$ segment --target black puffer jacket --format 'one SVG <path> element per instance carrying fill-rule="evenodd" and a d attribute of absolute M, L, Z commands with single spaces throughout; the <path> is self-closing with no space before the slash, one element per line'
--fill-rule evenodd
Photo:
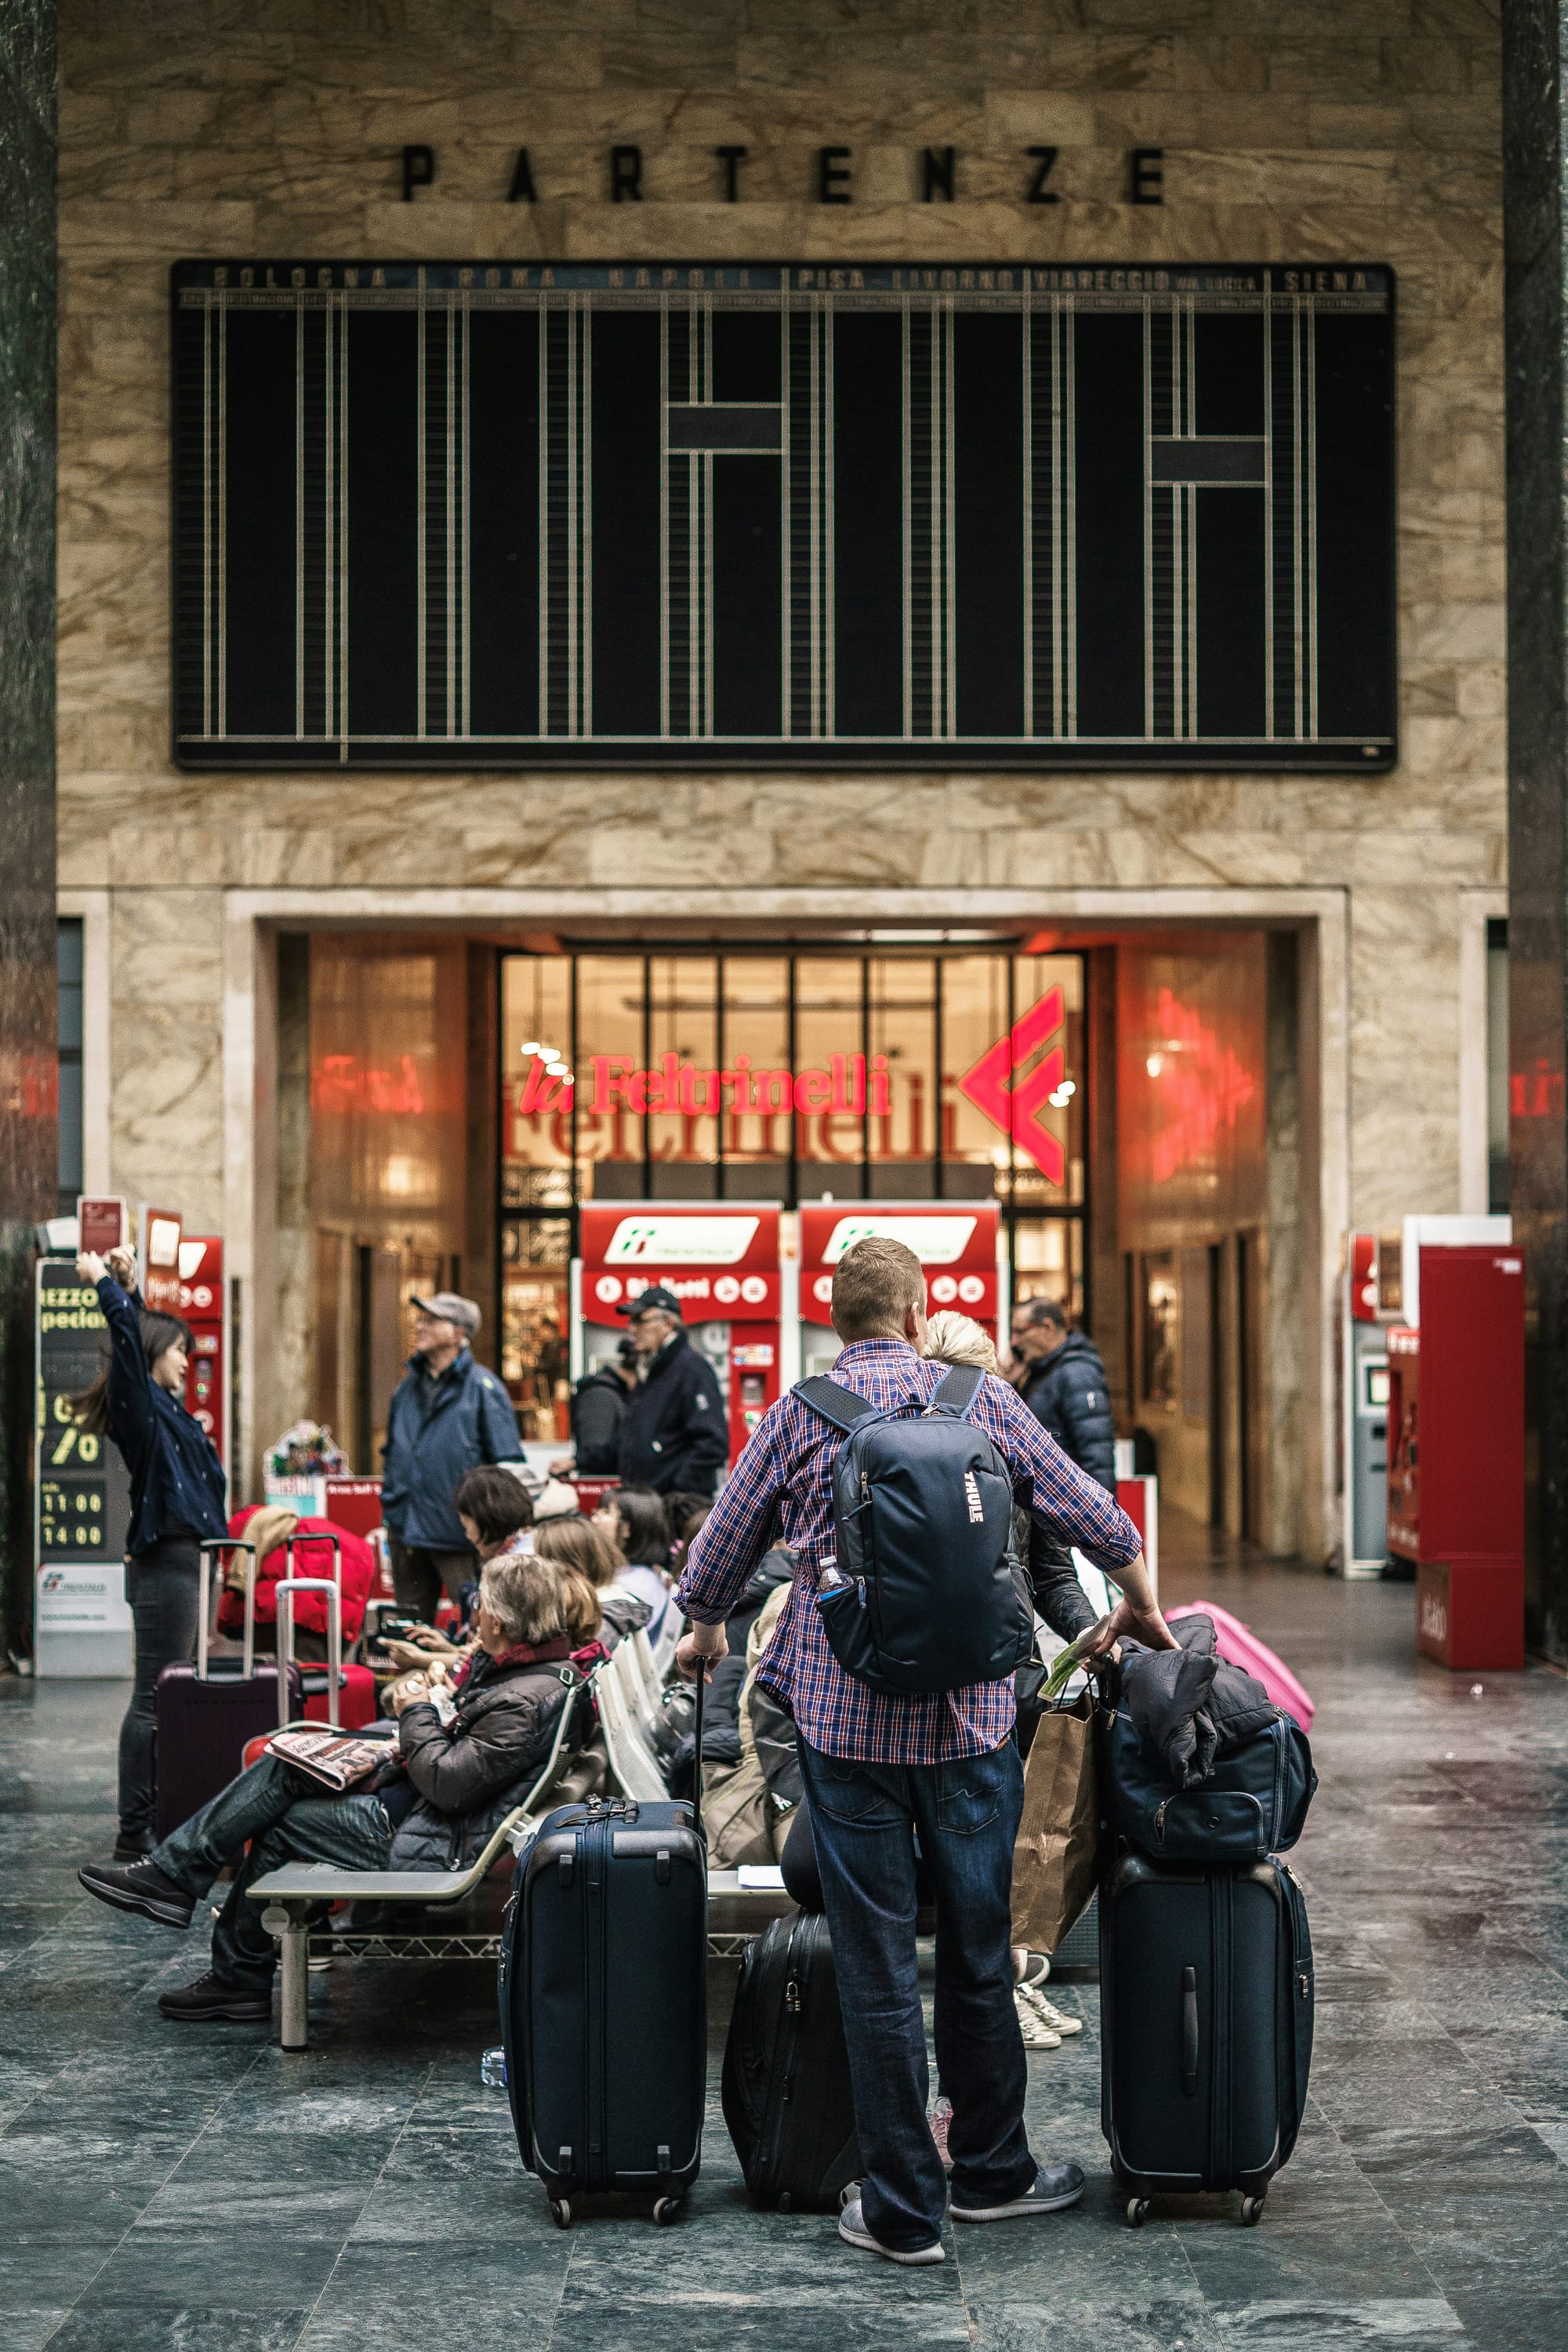
<path fill-rule="evenodd" d="M 1172 1630 L 1180 1647 L 1174 1651 L 1152 1651 L 1131 1639 L 1123 1641 L 1119 1688 L 1132 1720 L 1150 1752 L 1158 1757 L 1175 1787 L 1188 1787 L 1208 1779 L 1217 1756 L 1247 1743 L 1275 1720 L 1279 1713 L 1265 1686 L 1245 1670 L 1217 1656 L 1214 1621 L 1203 1613 L 1181 1618 Z"/>
<path fill-rule="evenodd" d="M 541 1644 L 533 1658 L 501 1662 L 480 1653 L 456 1698 L 457 1718 L 446 1727 L 432 1703 L 410 1706 L 399 1720 L 399 1759 L 377 1773 L 378 1787 L 405 1776 L 419 1800 L 395 1831 L 389 1861 L 393 1869 L 437 1870 L 464 1867 L 474 1860 L 498 1823 L 526 1791 L 549 1754 L 560 1707 L 583 1679 L 569 1663 L 566 1641 Z"/>
<path fill-rule="evenodd" d="M 612 1367 L 605 1365 L 585 1375 L 578 1383 L 571 1406 L 571 1424 L 577 1472 L 584 1475 L 615 1475 L 617 1468 L 620 1428 L 628 1390 Z"/>
<path fill-rule="evenodd" d="M 1075 1464 L 1114 1496 L 1115 1490 L 1115 1432 L 1105 1370 L 1098 1350 L 1085 1333 L 1073 1330 L 1062 1344 L 1033 1370 L 1020 1391 L 1024 1402 Z"/>

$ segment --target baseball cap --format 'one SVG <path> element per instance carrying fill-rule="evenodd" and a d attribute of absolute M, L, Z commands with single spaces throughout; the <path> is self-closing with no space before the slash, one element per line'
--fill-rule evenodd
<path fill-rule="evenodd" d="M 479 1330 L 482 1319 L 481 1311 L 477 1302 L 451 1292 L 440 1291 L 427 1297 L 414 1296 L 411 1299 L 412 1306 L 435 1318 L 450 1322 L 470 1336 Z"/>
<path fill-rule="evenodd" d="M 679 1318 L 683 1318 L 681 1303 L 670 1289 L 661 1285 L 652 1285 L 617 1306 L 616 1312 L 621 1316 L 635 1318 L 648 1311 L 658 1309 L 671 1314 Z"/>

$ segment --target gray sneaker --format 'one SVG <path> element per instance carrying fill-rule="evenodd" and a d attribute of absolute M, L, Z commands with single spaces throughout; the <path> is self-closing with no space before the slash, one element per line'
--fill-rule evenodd
<path fill-rule="evenodd" d="M 963 2207 L 953 2201 L 950 2210 L 954 2222 L 979 2223 L 1059 2211 L 1073 2206 L 1081 2198 L 1086 2183 L 1084 2171 L 1074 2162 L 1053 2166 L 1037 2165 L 1036 2180 L 1031 2189 L 1022 2196 L 997 2206 L 976 2209 Z"/>
<path fill-rule="evenodd" d="M 840 2211 L 837 2232 L 845 2242 L 860 2250 L 879 2255 L 898 2264 L 910 2266 L 938 2263 L 945 2261 L 945 2251 L 940 2242 L 911 2251 L 895 2250 L 877 2240 L 865 2226 L 860 2198 L 855 2196 Z"/>

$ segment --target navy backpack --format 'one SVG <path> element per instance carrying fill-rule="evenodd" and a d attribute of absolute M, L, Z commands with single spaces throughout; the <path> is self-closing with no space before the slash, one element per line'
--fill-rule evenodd
<path fill-rule="evenodd" d="M 1034 1623 L 1027 1580 L 1015 1552 L 1013 1475 L 998 1447 L 969 1419 L 985 1375 L 973 1367 L 949 1370 L 922 1412 L 879 1408 L 827 1376 L 799 1382 L 795 1393 L 845 1436 L 832 1466 L 837 1575 L 844 1580 L 818 1591 L 816 1603 L 828 1643 L 841 1667 L 875 1689 L 903 1696 L 939 1692 L 1009 1677 L 1032 1654 Z"/>

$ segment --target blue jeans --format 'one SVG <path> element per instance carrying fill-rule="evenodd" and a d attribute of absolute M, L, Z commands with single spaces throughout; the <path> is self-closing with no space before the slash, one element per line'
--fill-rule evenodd
<path fill-rule="evenodd" d="M 801 1740 L 799 1748 L 843 2011 L 861 2158 L 862 2208 L 867 2227 L 880 2242 L 900 2252 L 929 2245 L 941 2234 L 948 2187 L 927 2119 L 928 2071 L 916 1948 L 916 1833 L 934 1896 L 937 1922 L 934 2040 L 941 2081 L 954 2107 L 949 2132 L 953 2201 L 969 2206 L 997 2205 L 1026 2191 L 1037 2175 L 1024 2125 L 1026 2064 L 1014 2000 L 1009 1927 L 1013 1851 L 1022 1811 L 1024 1774 L 1013 1739 L 987 1754 L 931 1765 L 895 1766 L 831 1758 Z"/>
<path fill-rule="evenodd" d="M 260 1990 L 268 1988 L 276 1961 L 275 1940 L 261 1924 L 264 1905 L 251 1900 L 247 1890 L 255 1880 L 291 1860 L 332 1863 L 367 1871 L 387 1868 L 392 1832 L 384 1805 L 374 1794 L 354 1793 L 334 1798 L 315 1793 L 321 1785 L 276 1757 L 263 1756 L 155 1849 L 149 1859 L 169 1878 L 198 1898 L 210 1885 L 218 1870 L 233 1861 L 240 1864 L 212 1936 L 213 1971 L 224 1981 Z"/>

